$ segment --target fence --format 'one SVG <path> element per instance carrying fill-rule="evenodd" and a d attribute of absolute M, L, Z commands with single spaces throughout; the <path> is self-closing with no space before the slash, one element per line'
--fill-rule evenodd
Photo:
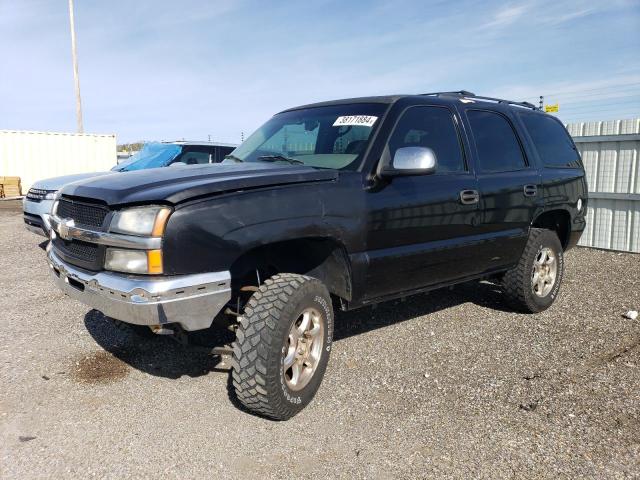
<path fill-rule="evenodd" d="M 36 180 L 71 174 L 101 171 L 105 171 L 116 165 L 116 135 L 80 134 L 0 130 L 0 176 L 15 176 L 21 178 L 22 190 L 24 194 Z"/>
<path fill-rule="evenodd" d="M 587 228 L 578 245 L 623 251 L 640 252 L 640 118 L 629 120 L 577 123 L 566 125 L 581 154 L 586 172 L 589 189 L 589 199 L 587 211 Z"/>

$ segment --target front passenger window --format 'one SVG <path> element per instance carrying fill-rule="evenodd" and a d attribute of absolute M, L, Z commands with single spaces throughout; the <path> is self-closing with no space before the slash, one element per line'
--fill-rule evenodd
<path fill-rule="evenodd" d="M 417 107 L 411 107 L 404 112 L 388 142 L 389 151 L 392 159 L 398 148 L 414 146 L 428 147 L 435 153 L 437 160 L 437 166 L 436 173 L 465 172 L 465 164 L 460 142 L 451 112 L 447 108 L 434 106 L 424 107 Z"/>

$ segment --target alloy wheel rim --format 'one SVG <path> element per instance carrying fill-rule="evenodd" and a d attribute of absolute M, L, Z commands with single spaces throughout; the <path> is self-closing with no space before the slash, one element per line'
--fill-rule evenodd
<path fill-rule="evenodd" d="M 324 337 L 324 318 L 317 309 L 307 307 L 293 323 L 286 341 L 283 357 L 283 373 L 285 382 L 288 388 L 293 391 L 300 390 L 306 386 L 314 375 L 322 357 Z"/>
<path fill-rule="evenodd" d="M 545 247 L 539 251 L 534 261 L 531 280 L 531 287 L 534 294 L 539 297 L 546 297 L 552 289 L 555 283 L 557 275 L 557 259 L 553 250 L 547 247 Z"/>

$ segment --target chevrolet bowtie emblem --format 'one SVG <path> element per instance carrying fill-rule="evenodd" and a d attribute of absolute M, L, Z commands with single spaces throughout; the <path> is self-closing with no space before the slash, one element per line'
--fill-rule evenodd
<path fill-rule="evenodd" d="M 58 229 L 58 233 L 61 238 L 65 240 L 70 240 L 71 238 L 69 230 L 75 226 L 74 219 L 62 219 L 59 224 Z"/>

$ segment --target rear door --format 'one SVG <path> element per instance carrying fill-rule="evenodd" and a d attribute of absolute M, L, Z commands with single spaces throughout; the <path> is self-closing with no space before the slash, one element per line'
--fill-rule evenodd
<path fill-rule="evenodd" d="M 527 239 L 529 227 L 536 210 L 542 207 L 543 203 L 540 174 L 533 162 L 528 160 L 523 143 L 518 135 L 511 118 L 507 113 L 489 109 L 466 108 L 466 117 L 471 135 L 476 161 L 475 162 L 480 194 L 481 228 L 486 240 L 478 250 L 485 272 L 511 265 L 517 261 L 521 254 Z"/>

